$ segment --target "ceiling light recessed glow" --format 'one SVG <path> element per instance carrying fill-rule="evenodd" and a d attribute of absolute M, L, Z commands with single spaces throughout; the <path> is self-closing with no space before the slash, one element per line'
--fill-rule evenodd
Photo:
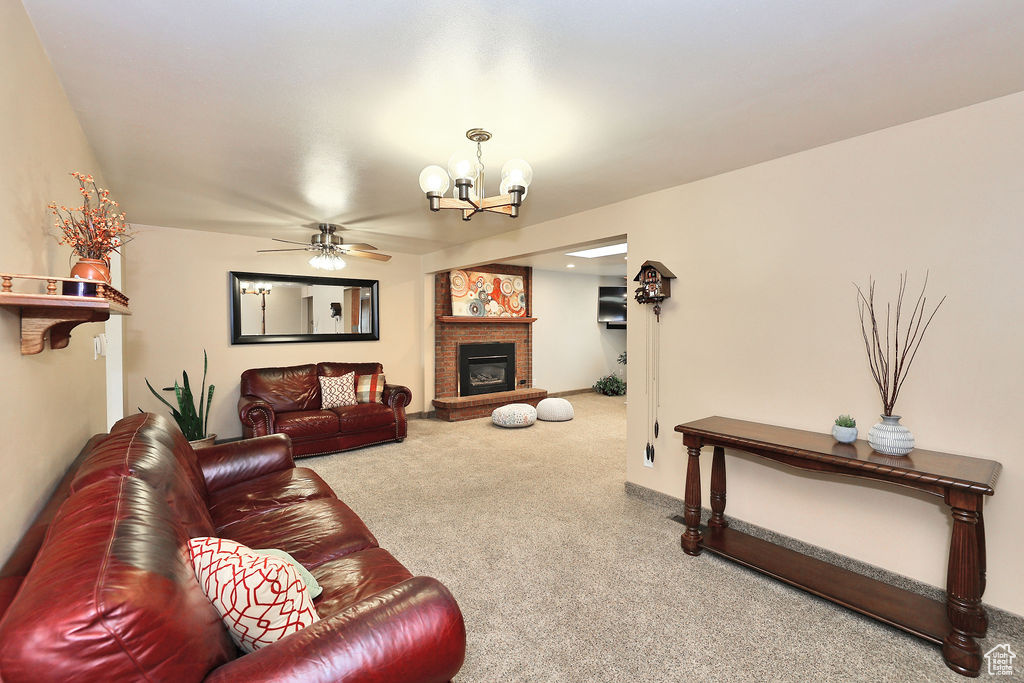
<path fill-rule="evenodd" d="M 605 246 L 574 252 L 567 253 L 566 255 L 584 258 L 595 258 L 612 255 L 627 253 L 627 243 L 618 244 Z"/>
<path fill-rule="evenodd" d="M 566 267 L 569 268 L 575 268 L 575 264 L 567 264 Z"/>

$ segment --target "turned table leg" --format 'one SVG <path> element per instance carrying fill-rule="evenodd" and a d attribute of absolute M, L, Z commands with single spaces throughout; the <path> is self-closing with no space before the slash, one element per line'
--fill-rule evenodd
<path fill-rule="evenodd" d="M 952 629 L 943 642 L 943 654 L 946 664 L 956 672 L 969 676 L 978 676 L 981 667 L 980 648 L 975 639 L 984 636 L 987 629 L 987 618 L 981 605 L 985 561 L 983 555 L 984 547 L 983 528 L 981 514 L 982 500 L 980 495 L 958 491 L 947 491 L 946 502 L 951 508 L 953 522 L 947 578 L 947 613 Z"/>
<path fill-rule="evenodd" d="M 986 586 L 986 557 L 985 532 L 983 510 L 979 507 L 984 504 L 979 502 L 977 533 L 978 537 L 979 557 L 980 581 L 979 599 L 984 593 Z M 987 616 L 986 618 L 985 631 L 987 631 Z"/>
<path fill-rule="evenodd" d="M 724 448 L 720 446 L 715 446 L 713 453 L 712 467 L 711 474 L 710 503 L 712 511 L 709 522 L 709 527 L 716 529 L 726 528 L 728 524 L 724 517 L 724 512 L 726 504 L 726 476 Z"/>
<path fill-rule="evenodd" d="M 703 538 L 700 528 L 701 504 L 700 445 L 687 443 L 688 460 L 685 484 L 684 517 L 686 529 L 681 538 L 681 544 L 685 553 L 694 556 L 699 555 L 701 551 L 700 545 Z"/>

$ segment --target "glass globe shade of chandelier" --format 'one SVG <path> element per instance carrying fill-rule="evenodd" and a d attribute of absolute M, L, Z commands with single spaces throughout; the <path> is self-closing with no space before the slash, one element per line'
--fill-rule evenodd
<path fill-rule="evenodd" d="M 491 139 L 491 134 L 483 129 L 475 128 L 466 132 L 466 137 L 476 145 L 475 156 L 471 147 L 458 150 L 450 158 L 446 170 L 439 165 L 430 165 L 422 170 L 419 177 L 419 184 L 427 199 L 431 211 L 438 211 L 443 208 L 463 211 L 463 220 L 469 221 L 473 215 L 482 212 L 502 213 L 512 218 L 518 217 L 519 209 L 533 178 L 533 170 L 527 162 L 521 159 L 508 160 L 502 168 L 498 197 L 485 197 L 485 178 L 481 144 Z M 443 196 L 452 187 L 451 199 Z"/>

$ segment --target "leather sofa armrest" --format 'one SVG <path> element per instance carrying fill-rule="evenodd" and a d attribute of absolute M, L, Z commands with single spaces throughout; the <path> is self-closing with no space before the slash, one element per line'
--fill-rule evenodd
<path fill-rule="evenodd" d="M 359 602 L 338 613 L 249 654 L 244 655 L 212 671 L 206 680 L 220 683 L 260 680 L 280 682 L 325 683 L 336 681 L 351 683 L 437 683 L 451 680 L 462 666 L 465 653 L 465 629 L 461 613 L 454 599 L 445 587 L 431 577 L 414 577 Z"/>
<path fill-rule="evenodd" d="M 393 409 L 408 406 L 411 402 L 412 395 L 410 389 L 404 386 L 391 384 L 385 384 L 382 396 L 382 400 L 384 404 Z"/>
<path fill-rule="evenodd" d="M 290 437 L 284 434 L 275 434 L 197 449 L 195 452 L 209 492 L 213 492 L 244 481 L 277 471 L 293 468 L 294 464 Z"/>
<path fill-rule="evenodd" d="M 253 437 L 262 436 L 275 433 L 275 415 L 273 407 L 265 401 L 255 395 L 241 395 L 238 402 L 238 413 L 247 437 Z"/>

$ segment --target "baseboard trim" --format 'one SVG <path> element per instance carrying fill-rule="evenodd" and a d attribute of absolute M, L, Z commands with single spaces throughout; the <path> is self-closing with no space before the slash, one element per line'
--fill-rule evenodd
<path fill-rule="evenodd" d="M 594 393 L 594 390 L 591 388 L 585 388 L 579 389 L 565 391 L 555 392 L 549 392 L 547 397 L 562 397 L 580 394 L 590 393 Z"/>
<path fill-rule="evenodd" d="M 872 578 L 889 583 L 939 601 L 945 600 L 945 591 L 937 587 L 800 540 L 758 526 L 727 515 L 731 527 L 750 535 L 775 543 L 783 547 Z M 673 496 L 627 481 L 624 487 L 626 494 L 653 505 L 673 511 L 669 518 L 682 518 L 684 501 Z M 990 621 L 990 632 L 995 631 L 1013 636 L 1018 642 L 1024 638 L 1024 617 L 988 604 L 983 604 Z M 711 511 L 702 506 L 702 523 L 706 523 Z"/>

